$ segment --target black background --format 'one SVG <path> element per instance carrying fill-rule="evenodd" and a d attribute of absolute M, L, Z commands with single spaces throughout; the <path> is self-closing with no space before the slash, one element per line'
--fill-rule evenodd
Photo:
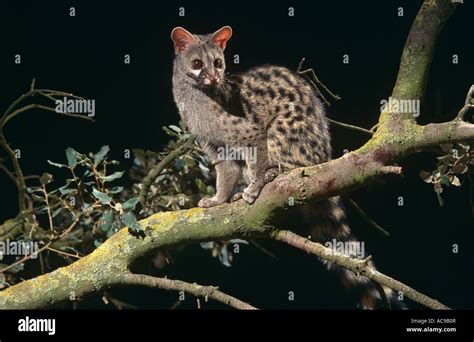
<path fill-rule="evenodd" d="M 22 151 L 21 164 L 26 174 L 59 173 L 46 160 L 65 161 L 64 149 L 70 146 L 81 152 L 96 151 L 103 145 L 110 145 L 112 157 L 121 161 L 123 169 L 131 162 L 123 158 L 123 150 L 135 148 L 158 150 L 168 139 L 160 126 L 177 123 L 178 117 L 171 91 L 171 73 L 173 50 L 169 35 L 172 28 L 179 25 L 195 33 L 209 33 L 225 25 L 233 26 L 234 34 L 227 46 L 228 71 L 235 72 L 264 63 L 280 64 L 295 69 L 302 56 L 306 58 L 306 65 L 314 68 L 320 80 L 343 98 L 329 108 L 329 117 L 370 128 L 377 120 L 381 100 L 388 98 L 393 88 L 404 43 L 421 1 L 307 1 L 243 3 L 239 1 L 149 2 L 78 2 L 2 1 L 0 5 L 0 34 L 2 47 L 0 52 L 1 112 L 28 87 L 35 77 L 38 87 L 68 91 L 96 101 L 96 123 L 59 117 L 53 113 L 34 111 L 26 113 L 11 122 L 5 131 L 10 144 Z M 454 308 L 472 308 L 473 225 L 467 181 L 461 188 L 447 189 L 443 194 L 447 204 L 441 209 L 431 186 L 421 181 L 417 173 L 422 169 L 431 171 L 436 162 L 434 154 L 413 155 L 403 162 L 404 178 L 390 177 L 350 195 L 368 214 L 392 234 L 389 238 L 382 236 L 350 209 L 349 214 L 351 225 L 383 272 Z M 278 244 L 261 242 L 279 258 L 274 260 L 252 247 L 243 247 L 232 268 L 226 268 L 198 246 L 190 246 L 164 271 L 169 277 L 218 286 L 223 290 L 259 307 L 274 308 L 354 308 L 354 298 L 346 294 L 336 277 L 327 273 L 316 259 Z M 458 111 L 473 80 L 473 49 L 471 39 L 473 5 L 467 3 L 459 6 L 441 34 L 434 57 L 428 86 L 419 122 L 447 121 Z M 175 293 L 130 289 L 115 292 L 117 297 L 143 308 L 170 307 L 177 298 Z M 364 143 L 366 136 L 343 128 L 332 127 L 334 153 L 335 157 Z M 16 189 L 3 174 L 0 178 L 0 221 L 16 215 Z M 98 295 L 78 304 L 79 308 L 107 308 Z M 235 54 L 240 54 L 240 65 L 233 65 L 228 59 Z M 181 307 L 196 308 L 195 300 L 188 299 Z M 14 56 L 18 52 L 22 57 L 22 65 L 14 65 Z M 342 64 L 342 54 L 350 54 L 350 65 Z M 295 17 L 287 17 L 288 6 L 295 7 Z M 123 55 L 131 54 L 131 65 L 124 65 Z M 295 302 L 287 301 L 288 291 L 295 291 Z M 459 65 L 451 64 L 453 54 L 459 54 Z M 185 7 L 186 17 L 178 17 L 179 6 Z M 451 253 L 453 243 L 459 244 L 459 254 Z M 76 7 L 76 17 L 69 17 L 70 6 Z M 397 206 L 398 196 L 404 196 L 404 207 Z M 404 7 L 404 17 L 397 16 L 397 9 Z M 151 265 L 144 268 L 151 273 L 158 274 Z M 221 307 L 213 303 L 206 307 Z"/>

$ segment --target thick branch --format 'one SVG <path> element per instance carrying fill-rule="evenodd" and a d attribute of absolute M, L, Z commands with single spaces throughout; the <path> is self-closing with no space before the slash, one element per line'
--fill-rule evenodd
<path fill-rule="evenodd" d="M 428 78 L 431 63 L 437 39 L 442 28 L 453 12 L 455 8 L 454 2 L 450 0 L 425 0 L 420 9 L 412 26 L 405 44 L 402 56 L 396 84 L 393 90 L 392 97 L 400 99 L 422 99 Z"/>
<path fill-rule="evenodd" d="M 396 82 L 391 97 L 397 99 L 422 100 L 428 79 L 431 64 L 437 40 L 440 32 L 453 12 L 456 6 L 455 2 L 448 0 L 425 0 L 420 9 L 411 28 L 404 47 Z M 380 115 L 379 122 L 379 128 L 376 134 L 382 134 L 386 130 L 397 132 L 403 129 L 400 121 L 409 121 L 414 122 L 416 117 L 409 113 L 400 114 L 394 113 L 384 112 Z"/>

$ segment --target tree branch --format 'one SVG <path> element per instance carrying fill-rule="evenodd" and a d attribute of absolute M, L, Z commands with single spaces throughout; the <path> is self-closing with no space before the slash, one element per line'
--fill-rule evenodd
<path fill-rule="evenodd" d="M 355 201 L 348 197 L 347 196 L 348 201 L 351 205 L 358 213 L 364 219 L 371 225 L 384 235 L 389 237 L 390 233 L 387 231 L 365 213 Z"/>
<path fill-rule="evenodd" d="M 367 129 L 357 126 L 345 123 L 340 122 L 332 119 L 328 118 L 328 121 L 336 125 L 353 130 L 372 136 L 373 134 L 373 132 Z"/>
<path fill-rule="evenodd" d="M 129 285 L 139 285 L 168 290 L 183 291 L 191 294 L 197 297 L 203 297 L 206 302 L 208 298 L 210 298 L 237 309 L 250 310 L 258 309 L 249 304 L 224 293 L 219 291 L 217 287 L 199 285 L 195 283 L 191 284 L 180 280 L 173 280 L 165 278 L 160 278 L 139 274 L 130 274 L 125 275 L 123 283 Z"/>
<path fill-rule="evenodd" d="M 361 275 L 393 289 L 397 291 L 401 291 L 403 295 L 411 299 L 432 309 L 443 310 L 450 309 L 441 303 L 388 276 L 381 273 L 374 268 L 369 266 L 368 262 L 369 258 L 365 259 L 357 259 L 334 251 L 318 243 L 313 242 L 307 239 L 297 235 L 289 231 L 277 231 L 272 234 L 273 239 L 283 242 L 307 252 L 318 256 L 350 270 L 356 274 Z"/>

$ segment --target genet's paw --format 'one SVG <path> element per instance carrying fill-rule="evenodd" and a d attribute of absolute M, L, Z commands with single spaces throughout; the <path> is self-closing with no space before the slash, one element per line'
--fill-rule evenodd
<path fill-rule="evenodd" d="M 243 200 L 249 204 L 253 204 L 258 197 L 262 188 L 264 184 L 256 183 L 250 185 L 246 188 L 245 188 L 241 198 L 245 199 Z"/>
<path fill-rule="evenodd" d="M 239 200 L 242 199 L 243 195 L 243 192 L 238 192 L 236 193 L 235 193 L 231 199 L 231 202 L 234 202 Z"/>
<path fill-rule="evenodd" d="M 198 203 L 198 206 L 202 208 L 207 208 L 219 205 L 223 203 L 225 201 L 216 200 L 218 199 L 214 196 L 215 197 L 205 197 L 201 199 Z"/>

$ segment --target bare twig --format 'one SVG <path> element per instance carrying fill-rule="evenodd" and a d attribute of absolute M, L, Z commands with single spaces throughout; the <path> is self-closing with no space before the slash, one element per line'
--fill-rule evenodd
<path fill-rule="evenodd" d="M 0 169 L 3 170 L 10 179 L 11 180 L 12 180 L 14 184 L 18 187 L 18 183 L 16 178 L 12 172 L 4 165 L 1 162 L 0 165 Z"/>
<path fill-rule="evenodd" d="M 250 310 L 258 309 L 251 305 L 231 296 L 219 291 L 217 287 L 199 285 L 195 283 L 189 283 L 179 280 L 173 280 L 165 278 L 160 278 L 139 274 L 127 274 L 123 280 L 124 284 L 133 285 L 139 285 L 168 290 L 183 291 L 191 294 L 197 297 L 203 297 L 206 302 L 208 298 L 210 298 L 237 309 Z"/>
<path fill-rule="evenodd" d="M 29 110 L 36 109 L 41 109 L 62 115 L 93 121 L 93 119 L 87 116 L 74 113 L 60 113 L 51 107 L 35 103 L 26 105 L 18 109 L 14 110 L 19 104 L 25 100 L 38 94 L 42 95 L 54 102 L 56 100 L 53 96 L 68 96 L 76 98 L 80 98 L 78 97 L 67 93 L 46 89 L 35 89 L 36 81 L 33 79 L 28 92 L 22 95 L 18 98 L 9 106 L 0 119 L 0 145 L 7 153 L 14 168 L 17 187 L 18 187 L 18 202 L 20 213 L 27 210 L 25 200 L 27 196 L 25 179 L 19 163 L 12 148 L 8 144 L 3 132 L 5 125 L 11 120 L 18 115 Z"/>
<path fill-rule="evenodd" d="M 307 79 L 322 98 L 326 105 L 330 106 L 329 102 L 324 96 L 321 92 L 316 84 L 317 83 L 330 95 L 336 100 L 340 100 L 342 98 L 341 97 L 333 93 L 319 80 L 314 71 L 315 70 L 311 68 L 303 70 L 302 71 L 302 66 L 305 60 L 304 56 L 300 62 L 297 69 L 297 73 L 306 77 Z M 310 76 L 306 75 L 309 74 Z"/>
<path fill-rule="evenodd" d="M 104 297 L 114 305 L 118 308 L 117 309 L 121 310 L 125 309 L 134 310 L 138 309 L 138 307 L 115 298 L 116 297 L 112 297 L 107 291 L 105 292 L 104 293 Z"/>
<path fill-rule="evenodd" d="M 349 202 L 354 209 L 358 212 L 358 214 L 362 216 L 366 221 L 380 232 L 386 236 L 388 236 L 391 234 L 383 228 L 367 215 L 359 206 L 355 201 L 348 197 L 346 197 Z"/>
<path fill-rule="evenodd" d="M 249 240 L 249 242 L 262 252 L 267 255 L 273 259 L 278 260 L 278 258 L 273 253 L 269 251 L 258 243 L 253 239 Z"/>
<path fill-rule="evenodd" d="M 327 100 L 319 89 L 316 83 L 323 87 L 323 89 L 331 95 L 334 99 L 338 100 L 342 99 L 339 96 L 333 93 L 320 81 L 316 75 L 314 70 L 311 68 L 303 70 L 302 69 L 303 64 L 306 58 L 302 58 L 298 66 L 297 71 L 298 74 L 304 76 L 311 84 L 318 94 L 320 96 L 327 106 L 330 106 L 330 102 Z M 373 135 L 374 133 L 364 128 L 344 123 L 328 118 L 329 121 L 334 124 L 343 127 L 362 132 L 369 135 Z"/>
<path fill-rule="evenodd" d="M 364 133 L 365 134 L 367 134 L 371 136 L 373 135 L 373 132 L 364 128 L 357 126 L 345 123 L 340 122 L 329 118 L 327 118 L 330 122 L 336 125 L 346 128 Z"/>
<path fill-rule="evenodd" d="M 76 254 L 69 253 L 62 251 L 56 249 L 51 247 L 48 247 L 48 251 L 49 250 L 58 254 L 70 257 L 77 259 L 81 259 L 82 257 Z"/>
<path fill-rule="evenodd" d="M 49 223 L 49 227 L 51 231 L 54 231 L 54 227 L 53 226 L 51 208 L 49 202 L 49 198 L 48 193 L 46 189 L 46 185 L 44 184 L 42 184 L 42 191 L 44 195 L 44 198 L 47 210 L 48 217 Z"/>
<path fill-rule="evenodd" d="M 25 201 L 26 193 L 26 185 L 22 171 L 18 160 L 13 150 L 8 144 L 3 133 L 3 131 L 0 126 L 0 146 L 5 150 L 9 157 L 11 162 L 13 165 L 15 172 L 18 190 L 18 203 L 20 212 L 26 211 L 26 205 Z"/>
<path fill-rule="evenodd" d="M 290 231 L 282 230 L 273 232 L 272 236 L 275 240 L 283 242 L 307 252 L 318 256 L 322 258 L 352 271 L 357 274 L 364 276 L 380 284 L 384 285 L 397 291 L 401 291 L 404 295 L 414 301 L 432 309 L 449 309 L 447 306 L 431 298 L 396 280 L 381 273 L 372 267 L 369 266 L 368 259 L 358 259 L 339 253 L 320 244 L 313 242 Z"/>
<path fill-rule="evenodd" d="M 7 266 L 2 269 L 0 269 L 0 273 L 6 272 L 7 271 L 15 266 L 20 264 L 30 259 L 34 256 L 38 255 L 45 250 L 49 249 L 52 244 L 57 241 L 61 239 L 70 233 L 70 232 L 76 225 L 79 221 L 80 220 L 80 216 L 78 216 L 72 223 L 62 234 L 57 237 L 52 239 L 37 251 L 25 256 L 21 259 Z"/>

